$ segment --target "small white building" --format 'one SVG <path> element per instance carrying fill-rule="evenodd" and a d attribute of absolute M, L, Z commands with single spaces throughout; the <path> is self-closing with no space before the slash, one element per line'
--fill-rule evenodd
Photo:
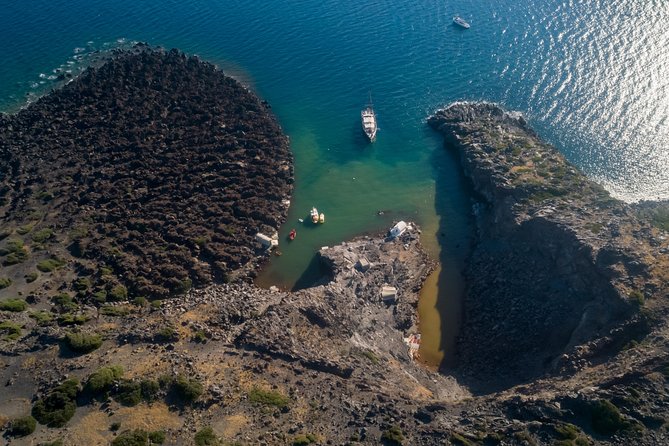
<path fill-rule="evenodd" d="M 390 231 L 390 237 L 394 238 L 398 237 L 404 233 L 408 228 L 408 227 L 407 223 L 403 221 L 399 221 Z"/>
<path fill-rule="evenodd" d="M 397 290 L 395 287 L 389 286 L 383 286 L 381 289 L 381 296 L 383 301 L 387 303 L 394 303 L 397 297 Z"/>
<path fill-rule="evenodd" d="M 366 259 L 366 258 L 363 257 L 359 258 L 356 264 L 356 268 L 362 272 L 366 272 L 371 266 L 370 262 Z"/>
<path fill-rule="evenodd" d="M 268 250 L 269 250 L 277 246 L 278 246 L 278 241 L 276 238 L 272 238 L 266 235 L 261 233 L 257 233 L 255 236 L 256 241 L 260 243 L 262 247 Z"/>

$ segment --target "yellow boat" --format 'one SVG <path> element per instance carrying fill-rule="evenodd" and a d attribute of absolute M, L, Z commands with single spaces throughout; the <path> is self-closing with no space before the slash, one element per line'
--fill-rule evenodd
<path fill-rule="evenodd" d="M 325 218 L 324 213 L 320 213 L 319 220 L 319 221 L 322 225 L 325 221 Z"/>

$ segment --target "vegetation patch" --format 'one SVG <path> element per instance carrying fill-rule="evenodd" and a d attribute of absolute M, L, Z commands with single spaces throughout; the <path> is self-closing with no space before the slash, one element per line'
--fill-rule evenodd
<path fill-rule="evenodd" d="M 102 337 L 98 334 L 92 334 L 81 332 L 68 332 L 65 337 L 65 342 L 69 349 L 75 352 L 84 354 L 92 352 L 102 345 Z"/>
<path fill-rule="evenodd" d="M 36 427 L 36 420 L 32 416 L 28 415 L 21 417 L 17 418 L 11 421 L 9 426 L 8 433 L 9 435 L 17 437 L 23 437 L 31 434 L 35 431 Z"/>
<path fill-rule="evenodd" d="M 283 409 L 288 406 L 290 402 L 289 398 L 278 391 L 270 390 L 265 390 L 255 387 L 248 393 L 249 400 L 256 405 L 271 406 Z"/>
<path fill-rule="evenodd" d="M 109 291 L 107 295 L 107 299 L 115 302 L 126 301 L 128 297 L 128 292 L 126 287 L 122 285 L 116 285 Z"/>
<path fill-rule="evenodd" d="M 166 438 L 166 435 L 164 431 L 152 431 L 154 432 L 149 432 L 148 436 L 151 443 L 152 444 L 158 445 L 163 444 Z"/>
<path fill-rule="evenodd" d="M 37 401 L 32 408 L 32 416 L 40 423 L 52 427 L 62 427 L 71 419 L 75 412 L 76 408 L 75 400 L 77 395 L 79 383 L 76 379 L 68 379 L 54 389 L 44 398 Z"/>
<path fill-rule="evenodd" d="M 383 431 L 381 438 L 381 440 L 384 444 L 391 445 L 402 445 L 404 440 L 403 432 L 401 430 L 398 426 L 393 426 Z"/>
<path fill-rule="evenodd" d="M 92 285 L 91 280 L 87 277 L 81 277 L 83 278 L 79 278 L 75 281 L 73 286 L 75 290 L 82 292 L 88 290 Z"/>
<path fill-rule="evenodd" d="M 24 276 L 26 280 L 26 283 L 31 283 L 35 281 L 39 276 L 40 275 L 36 272 L 29 272 Z"/>
<path fill-rule="evenodd" d="M 4 334 L 4 339 L 9 340 L 14 340 L 18 339 L 21 335 L 21 327 L 15 323 L 10 321 L 5 321 L 0 324 L 0 333 Z"/>
<path fill-rule="evenodd" d="M 360 353 L 374 364 L 378 364 L 379 363 L 379 359 L 378 357 L 373 351 L 369 350 L 364 350 Z"/>
<path fill-rule="evenodd" d="M 634 290 L 630 292 L 628 296 L 633 303 L 639 307 L 643 306 L 645 302 L 644 296 L 641 292 L 637 290 Z"/>
<path fill-rule="evenodd" d="M 119 384 L 118 389 L 114 396 L 114 399 L 121 404 L 130 407 L 135 406 L 140 403 L 142 399 L 140 383 L 135 381 L 129 380 L 122 380 Z"/>
<path fill-rule="evenodd" d="M 624 420 L 619 410 L 614 404 L 607 400 L 599 400 L 591 406 L 591 420 L 593 429 L 598 433 L 604 435 L 611 435 L 621 430 L 626 430 L 632 427 L 632 423 Z"/>
<path fill-rule="evenodd" d="M 165 326 L 157 331 L 154 336 L 154 340 L 157 342 L 173 342 L 178 340 L 179 338 L 177 331 L 173 327 Z"/>
<path fill-rule="evenodd" d="M 37 263 L 36 267 L 39 271 L 44 272 L 52 272 L 66 264 L 66 262 L 62 260 L 55 257 L 41 261 Z"/>
<path fill-rule="evenodd" d="M 0 278 L 0 289 L 3 289 L 8 287 L 12 284 L 12 280 L 8 278 Z"/>
<path fill-rule="evenodd" d="M 45 228 L 38 231 L 33 234 L 31 238 L 35 243 L 39 243 L 40 244 L 44 243 L 53 237 L 53 230 L 49 228 Z"/>
<path fill-rule="evenodd" d="M 124 306 L 115 306 L 107 305 L 109 306 L 104 306 L 100 308 L 100 314 L 108 316 L 118 317 L 127 316 L 131 311 L 130 307 Z"/>
<path fill-rule="evenodd" d="M 93 395 L 104 393 L 110 390 L 114 382 L 121 378 L 124 372 L 123 368 L 119 365 L 114 365 L 100 368 L 89 376 L 83 389 Z"/>
<path fill-rule="evenodd" d="M 35 224 L 33 223 L 29 224 L 28 224 L 21 226 L 20 226 L 17 228 L 16 229 L 17 234 L 21 235 L 25 235 L 29 233 L 34 228 Z"/>
<path fill-rule="evenodd" d="M 156 399 L 160 389 L 159 383 L 157 381 L 149 379 L 144 379 L 140 381 L 141 396 L 144 400 L 148 402 L 152 402 Z"/>
<path fill-rule="evenodd" d="M 61 293 L 57 295 L 52 297 L 51 300 L 54 304 L 63 307 L 67 306 L 69 304 L 73 303 L 73 298 L 67 293 Z"/>
<path fill-rule="evenodd" d="M 308 434 L 302 434 L 298 435 L 294 438 L 292 442 L 293 446 L 306 446 L 313 443 L 317 443 L 319 438 L 315 435 L 311 433 L 306 433 Z"/>
<path fill-rule="evenodd" d="M 20 263 L 24 261 L 28 258 L 28 251 L 24 248 L 24 244 L 22 240 L 18 239 L 11 239 L 6 242 L 5 247 L 0 248 L 0 256 L 6 256 L 3 261 L 3 265 L 8 266 L 14 265 Z"/>
<path fill-rule="evenodd" d="M 204 427 L 196 433 L 194 437 L 194 441 L 196 446 L 219 446 L 220 443 L 212 428 L 210 427 Z"/>
<path fill-rule="evenodd" d="M 88 316 L 81 314 L 66 313 L 59 315 L 57 319 L 58 325 L 63 326 L 67 326 L 82 325 L 88 320 Z"/>
<path fill-rule="evenodd" d="M 138 430 L 125 431 L 120 434 L 111 442 L 111 446 L 147 446 L 149 443 L 148 433 L 145 431 L 140 429 L 136 429 Z"/>
<path fill-rule="evenodd" d="M 42 310 L 40 311 L 34 311 L 29 314 L 30 317 L 34 319 L 39 326 L 46 326 L 51 324 L 54 320 L 54 316 L 52 313 Z"/>
<path fill-rule="evenodd" d="M 178 398 L 187 403 L 191 403 L 198 399 L 202 394 L 204 389 L 201 383 L 197 380 L 192 378 L 188 378 L 180 374 L 172 383 L 172 389 Z"/>
<path fill-rule="evenodd" d="M 28 305 L 25 300 L 17 298 L 10 298 L 0 302 L 0 311 L 19 312 L 27 310 Z"/>

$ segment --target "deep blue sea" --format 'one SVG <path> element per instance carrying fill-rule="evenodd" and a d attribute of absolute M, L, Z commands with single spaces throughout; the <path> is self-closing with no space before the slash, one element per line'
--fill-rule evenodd
<path fill-rule="evenodd" d="M 89 62 L 92 53 L 141 41 L 170 48 L 175 47 L 214 63 L 267 99 L 291 140 L 296 162 L 296 188 L 287 225 L 280 230 L 283 238 L 293 226 L 299 231 L 295 242 L 281 244 L 282 256 L 271 260 L 261 282 L 289 287 L 309 278 L 308 268 L 318 247 L 338 243 L 357 234 L 387 229 L 397 219 L 416 220 L 423 228 L 424 241 L 431 253 L 442 261 L 445 270 L 435 276 L 422 304 L 421 331 L 457 331 L 457 295 L 462 286 L 456 273 L 466 252 L 470 201 L 456 161 L 425 124 L 426 117 L 437 108 L 456 100 L 487 100 L 524 113 L 536 130 L 590 176 L 605 185 L 615 196 L 629 201 L 669 197 L 669 3 L 665 0 L 458 0 L 268 0 L 256 2 L 226 0 L 120 0 L 112 2 L 97 0 L 1 0 L 0 5 L 0 110 L 13 111 L 52 88 L 55 75 L 69 70 L 74 74 Z M 371 91 L 380 126 L 376 143 L 368 145 L 360 129 L 359 114 Z M 326 214 L 327 223 L 316 228 L 297 223 L 313 205 Z M 451 23 L 454 14 L 462 15 L 473 26 L 467 31 Z M 448 348 L 437 342 L 433 350 Z"/>

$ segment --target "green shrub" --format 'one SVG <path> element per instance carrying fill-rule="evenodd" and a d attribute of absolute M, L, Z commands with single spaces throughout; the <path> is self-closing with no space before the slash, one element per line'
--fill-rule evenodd
<path fill-rule="evenodd" d="M 161 300 L 153 300 L 150 305 L 152 309 L 157 309 L 161 308 L 162 302 Z"/>
<path fill-rule="evenodd" d="M 193 341 L 196 342 L 201 343 L 205 343 L 207 342 L 207 338 L 205 333 L 201 330 L 197 330 L 199 331 L 196 331 L 193 337 Z"/>
<path fill-rule="evenodd" d="M 148 433 L 143 430 L 138 429 L 131 431 L 126 431 L 122 432 L 119 436 L 114 439 L 111 444 L 113 446 L 144 446 L 148 445 Z"/>
<path fill-rule="evenodd" d="M 179 338 L 178 334 L 174 328 L 169 326 L 165 326 L 157 331 L 154 337 L 155 341 L 160 342 L 170 342 L 177 341 Z"/>
<path fill-rule="evenodd" d="M 70 379 L 53 389 L 45 398 L 37 400 L 32 409 L 32 415 L 39 423 L 44 424 L 50 427 L 62 427 L 71 419 L 74 414 L 76 409 L 76 405 L 75 401 L 78 389 L 78 380 Z"/>
<path fill-rule="evenodd" d="M 39 446 L 62 446 L 64 445 L 63 440 L 59 439 L 58 439 L 51 442 L 44 443 L 40 443 Z"/>
<path fill-rule="evenodd" d="M 88 392 L 94 395 L 109 391 L 114 382 L 122 377 L 124 372 L 122 367 L 118 365 L 114 365 L 112 366 L 102 367 L 89 376 L 84 388 Z"/>
<path fill-rule="evenodd" d="M 121 423 L 119 422 L 115 422 L 110 425 L 110 431 L 115 432 L 119 430 L 121 426 Z"/>
<path fill-rule="evenodd" d="M 192 288 L 192 280 L 188 278 L 181 281 L 178 286 L 174 288 L 173 292 L 176 294 L 184 294 Z"/>
<path fill-rule="evenodd" d="M 59 315 L 57 321 L 60 326 L 66 326 L 81 325 L 85 323 L 88 319 L 87 315 L 79 314 L 66 313 Z"/>
<path fill-rule="evenodd" d="M 100 307 L 100 313 L 107 316 L 119 317 L 126 316 L 130 313 L 130 309 L 126 306 L 111 306 L 110 305 L 106 306 Z"/>
<path fill-rule="evenodd" d="M 453 445 L 460 446 L 475 446 L 475 444 L 460 434 L 456 432 L 452 432 L 450 436 L 450 440 Z M 401 440 L 400 443 L 392 443 L 392 440 L 387 440 L 392 444 L 401 444 Z M 401 435 L 401 430 L 400 433 Z"/>
<path fill-rule="evenodd" d="M 54 318 L 53 314 L 46 311 L 42 310 L 40 311 L 34 311 L 29 314 L 30 317 L 36 320 L 37 325 L 41 326 L 45 326 L 49 325 L 53 322 Z"/>
<path fill-rule="evenodd" d="M 20 263 L 24 261 L 28 258 L 28 253 L 24 246 L 23 240 L 18 239 L 11 239 L 13 240 L 8 240 L 3 248 L 0 248 L 0 256 L 8 256 L 3 260 L 3 265 L 8 266 Z"/>
<path fill-rule="evenodd" d="M 644 296 L 641 292 L 637 290 L 634 290 L 629 293 L 629 297 L 632 302 L 639 307 L 643 306 L 645 302 Z"/>
<path fill-rule="evenodd" d="M 160 389 L 160 385 L 156 380 L 145 379 L 140 381 L 141 396 L 145 401 L 150 402 L 154 401 L 156 398 Z"/>
<path fill-rule="evenodd" d="M 149 432 L 148 437 L 152 444 L 154 444 L 158 445 L 163 444 L 166 438 L 166 435 L 164 431 L 152 431 L 154 432 Z"/>
<path fill-rule="evenodd" d="M 555 427 L 559 438 L 565 440 L 575 440 L 580 434 L 579 428 L 572 424 L 566 424 Z"/>
<path fill-rule="evenodd" d="M 102 344 L 102 337 L 98 334 L 90 334 L 82 332 L 70 332 L 65 335 L 65 344 L 73 351 L 79 353 L 89 353 L 99 348 Z"/>
<path fill-rule="evenodd" d="M 629 425 L 622 417 L 617 407 L 608 400 L 600 400 L 591 407 L 591 420 L 593 428 L 596 432 L 605 435 L 611 435 L 619 430 L 627 428 Z"/>
<path fill-rule="evenodd" d="M 132 407 L 140 403 L 142 399 L 140 383 L 130 380 L 123 380 L 119 383 L 118 392 L 114 395 L 114 399 L 123 405 Z"/>
<path fill-rule="evenodd" d="M 28 253 L 25 249 L 21 249 L 20 251 L 13 253 L 8 254 L 5 258 L 3 262 L 3 266 L 9 266 L 24 262 L 28 257 Z"/>
<path fill-rule="evenodd" d="M 257 405 L 272 406 L 279 408 L 283 408 L 287 407 L 290 401 L 286 396 L 281 393 L 277 391 L 269 390 L 265 390 L 255 387 L 248 393 L 249 399 L 252 403 Z"/>
<path fill-rule="evenodd" d="M 100 290 L 92 294 L 94 300 L 99 303 L 103 303 L 107 301 L 107 292 L 104 290 Z"/>
<path fill-rule="evenodd" d="M 36 272 L 29 272 L 24 276 L 26 280 L 27 283 L 31 283 L 35 281 L 39 276 L 40 275 Z"/>
<path fill-rule="evenodd" d="M 368 359 L 374 364 L 378 364 L 379 363 L 379 359 L 378 357 L 373 351 L 369 350 L 363 350 L 362 353 L 362 355 L 366 357 Z"/>
<path fill-rule="evenodd" d="M 21 326 L 18 325 L 10 321 L 5 321 L 0 324 L 0 333 L 4 334 L 5 339 L 10 340 L 14 340 L 18 339 L 21 335 Z"/>
<path fill-rule="evenodd" d="M 166 374 L 159 376 L 158 381 L 158 383 L 161 389 L 167 389 L 173 385 L 174 381 L 174 380 L 173 376 Z"/>
<path fill-rule="evenodd" d="M 147 305 L 148 302 L 146 298 L 142 296 L 137 296 L 139 297 L 135 297 L 132 302 L 135 306 L 139 307 L 143 307 Z"/>
<path fill-rule="evenodd" d="M 23 437 L 31 434 L 35 431 L 36 427 L 36 420 L 32 416 L 29 415 L 17 418 L 11 421 L 8 431 L 9 435 L 17 437 Z"/>
<path fill-rule="evenodd" d="M 43 190 L 36 194 L 35 193 L 35 198 L 44 202 L 48 202 L 54 198 L 54 195 L 50 192 L 46 190 Z"/>
<path fill-rule="evenodd" d="M 10 298 L 0 302 L 0 310 L 3 311 L 18 312 L 25 311 L 28 306 L 26 302 L 22 299 L 16 298 Z"/>
<path fill-rule="evenodd" d="M 67 293 L 61 293 L 51 298 L 51 300 L 54 304 L 62 306 L 69 304 L 73 302 L 73 298 Z"/>
<path fill-rule="evenodd" d="M 55 257 L 41 261 L 37 263 L 36 267 L 39 271 L 44 272 L 51 272 L 65 265 L 66 262 Z"/>
<path fill-rule="evenodd" d="M 195 445 L 198 446 L 218 446 L 220 443 L 213 430 L 211 427 L 205 427 L 196 433 L 194 437 Z"/>
<path fill-rule="evenodd" d="M 91 280 L 87 277 L 81 277 L 76 280 L 74 284 L 74 289 L 78 291 L 85 291 L 89 289 L 92 285 Z"/>
<path fill-rule="evenodd" d="M 122 285 L 117 285 L 112 288 L 108 293 L 107 298 L 111 301 L 115 301 L 115 302 L 127 300 L 128 296 L 127 288 Z"/>
<path fill-rule="evenodd" d="M 37 243 L 43 243 L 50 239 L 53 235 L 53 230 L 48 228 L 46 228 L 39 231 L 38 231 L 32 235 L 32 240 Z"/>
<path fill-rule="evenodd" d="M 9 278 L 0 278 L 0 289 L 3 289 L 8 287 L 12 284 L 12 280 Z"/>
<path fill-rule="evenodd" d="M 398 426 L 393 426 L 383 432 L 381 438 L 384 443 L 394 445 L 401 445 L 404 440 L 403 434 L 401 430 Z"/>
<path fill-rule="evenodd" d="M 298 435 L 294 438 L 292 442 L 293 446 L 306 446 L 310 444 L 318 442 L 318 438 L 315 434 L 307 433 L 309 434 L 304 434 Z"/>
<path fill-rule="evenodd" d="M 108 276 L 112 275 L 113 271 L 111 268 L 107 267 L 100 267 L 99 271 L 99 275 L 102 277 L 103 276 Z"/>
<path fill-rule="evenodd" d="M 203 385 L 197 380 L 192 378 L 188 378 L 180 374 L 173 382 L 172 387 L 177 396 L 186 403 L 191 403 L 198 399 L 203 394 Z"/>
<path fill-rule="evenodd" d="M 29 233 L 33 228 L 35 224 L 34 223 L 30 223 L 19 227 L 16 230 L 16 232 L 20 235 L 25 235 Z"/>

